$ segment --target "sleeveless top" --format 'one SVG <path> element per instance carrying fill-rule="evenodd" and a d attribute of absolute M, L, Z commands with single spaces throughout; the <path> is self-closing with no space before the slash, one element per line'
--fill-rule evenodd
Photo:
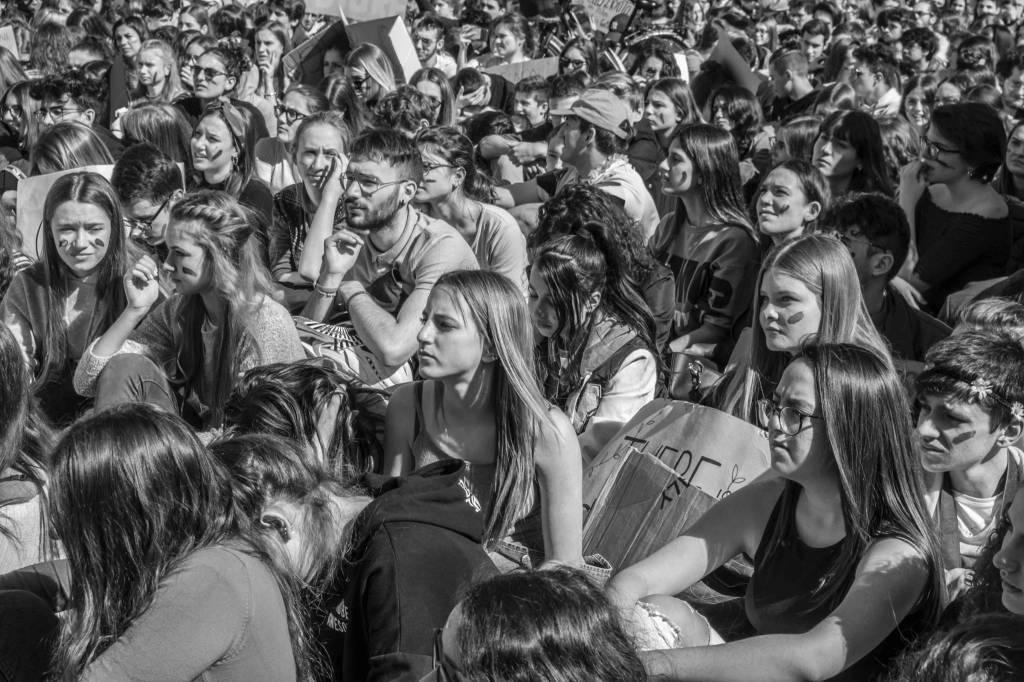
<path fill-rule="evenodd" d="M 822 583 L 832 563 L 842 550 L 842 540 L 827 547 L 811 547 L 800 538 L 795 523 L 796 504 L 800 491 L 800 487 L 788 482 L 773 509 L 754 557 L 754 570 L 745 595 L 745 612 L 757 635 L 782 634 L 802 634 L 812 629 L 839 606 L 853 582 L 860 556 L 843 568 L 834 578 L 843 587 L 827 599 L 815 599 L 812 595 Z M 920 601 L 899 625 L 874 649 L 844 671 L 829 680 L 857 682 L 884 678 L 896 657 L 921 633 L 929 628 Z M 783 524 L 781 543 L 776 551 L 768 555 L 769 543 L 778 524 Z"/>
<path fill-rule="evenodd" d="M 413 439 L 411 449 L 416 469 L 441 460 L 457 459 L 466 463 L 462 485 L 475 498 L 485 519 L 490 511 L 495 474 L 497 452 L 493 453 L 490 463 L 472 462 L 457 456 L 433 435 L 444 430 L 443 419 L 440 411 L 441 401 L 441 383 L 431 381 L 433 390 L 425 390 L 427 382 L 417 381 L 414 385 L 415 406 Z M 530 511 L 525 516 L 514 523 L 509 539 L 537 552 L 543 552 L 544 544 L 539 492 L 535 483 Z"/>

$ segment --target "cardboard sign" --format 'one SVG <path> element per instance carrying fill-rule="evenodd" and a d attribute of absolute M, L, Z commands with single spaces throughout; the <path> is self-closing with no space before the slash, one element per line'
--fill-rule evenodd
<path fill-rule="evenodd" d="M 480 70 L 486 73 L 501 76 L 513 84 L 517 83 L 524 78 L 532 76 L 548 77 L 558 74 L 558 58 L 550 57 L 509 64 L 505 64 L 487 67 Z"/>
<path fill-rule="evenodd" d="M 635 4 L 629 0 L 583 0 L 583 5 L 595 30 L 608 33 L 610 21 L 619 14 L 632 14 Z"/>
<path fill-rule="evenodd" d="M 286 72 L 292 75 L 292 80 L 308 85 L 318 86 L 323 76 L 323 55 L 329 48 L 338 48 L 344 56 L 350 51 L 351 47 L 344 22 L 338 21 L 313 36 L 283 56 L 283 65 Z"/>
<path fill-rule="evenodd" d="M 18 43 L 16 34 L 13 26 L 8 25 L 0 28 L 0 46 L 7 50 L 17 59 L 21 59 L 22 53 Z"/>
<path fill-rule="evenodd" d="M 584 554 L 600 553 L 619 569 L 644 558 L 683 532 L 716 502 L 770 471 L 769 443 L 764 431 L 723 412 L 691 403 L 659 399 L 644 407 L 602 450 L 584 471 L 583 496 L 586 517 L 584 525 Z"/>
<path fill-rule="evenodd" d="M 53 185 L 60 177 L 74 173 L 91 172 L 98 174 L 109 180 L 113 171 L 114 165 L 94 165 L 25 178 L 18 183 L 16 203 L 16 224 L 23 241 L 22 251 L 36 260 L 43 246 L 42 224 L 45 201 L 48 194 Z"/>
<path fill-rule="evenodd" d="M 404 16 L 406 11 L 406 0 L 340 0 L 344 16 L 349 23 L 362 22 L 395 16 L 400 17 Z"/>
<path fill-rule="evenodd" d="M 352 47 L 362 43 L 372 43 L 386 52 L 396 70 L 396 80 L 402 83 L 407 83 L 415 72 L 421 68 L 409 33 L 402 16 L 393 16 L 385 18 L 351 24 L 345 27 Z"/>
<path fill-rule="evenodd" d="M 343 4 L 342 0 L 305 0 L 306 12 L 313 14 L 317 14 L 325 16 L 340 17 L 345 16 L 342 7 Z"/>

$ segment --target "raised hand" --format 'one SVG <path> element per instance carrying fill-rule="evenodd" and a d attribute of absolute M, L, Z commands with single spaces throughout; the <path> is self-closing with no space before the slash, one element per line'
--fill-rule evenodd
<path fill-rule="evenodd" d="M 143 256 L 136 262 L 131 271 L 124 276 L 123 283 L 129 309 L 135 312 L 142 313 L 148 312 L 156 302 L 160 296 L 159 277 L 159 265 L 149 256 Z"/>
<path fill-rule="evenodd" d="M 323 263 L 320 276 L 326 276 L 342 277 L 349 272 L 354 265 L 363 246 L 363 237 L 351 231 L 343 229 L 334 232 L 325 240 L 324 247 Z"/>

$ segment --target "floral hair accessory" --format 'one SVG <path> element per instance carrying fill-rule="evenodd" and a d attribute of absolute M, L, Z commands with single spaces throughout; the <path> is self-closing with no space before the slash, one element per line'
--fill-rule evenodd
<path fill-rule="evenodd" d="M 977 400 L 985 400 L 991 396 L 993 391 L 991 383 L 987 382 L 980 378 L 978 378 L 971 382 L 968 390 L 969 390 L 971 397 Z"/>
<path fill-rule="evenodd" d="M 1024 406 L 1019 402 L 1014 401 L 1010 407 L 1010 413 L 1014 420 L 1024 422 Z"/>

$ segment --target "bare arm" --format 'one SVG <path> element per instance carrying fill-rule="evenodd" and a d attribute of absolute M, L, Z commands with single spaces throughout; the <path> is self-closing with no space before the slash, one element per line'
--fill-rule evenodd
<path fill-rule="evenodd" d="M 320 274 L 326 239 L 330 237 L 335 228 L 335 215 L 343 194 L 341 179 L 344 164 L 338 159 L 333 159 L 330 173 L 325 180 L 320 203 L 311 221 L 298 263 L 298 272 L 307 281 L 315 281 Z"/>
<path fill-rule="evenodd" d="M 708 681 L 745 679 L 797 680 L 824 680 L 835 676 L 865 656 L 887 637 L 913 608 L 926 584 L 928 570 L 924 559 L 918 551 L 902 540 L 886 539 L 876 542 L 869 548 L 858 567 L 854 583 L 839 607 L 809 632 L 799 635 L 773 635 L 759 636 L 723 645 L 652 652 L 643 655 L 651 679 L 692 680 Z"/>
<path fill-rule="evenodd" d="M 400 476 L 413 470 L 415 466 L 411 445 L 414 437 L 415 391 L 415 384 L 406 384 L 396 389 L 387 407 L 382 468 L 383 475 Z"/>
<path fill-rule="evenodd" d="M 552 423 L 541 427 L 535 452 L 535 463 L 540 490 L 546 561 L 557 561 L 575 565 L 583 565 L 582 544 L 582 460 L 576 436 L 567 418 L 559 411 L 553 408 L 548 412 Z"/>
<path fill-rule="evenodd" d="M 429 290 L 415 289 L 404 302 L 396 317 L 379 306 L 371 296 L 362 294 L 365 290 L 360 282 L 344 282 L 340 288 L 341 295 L 348 303 L 349 315 L 360 339 L 384 364 L 390 367 L 396 367 L 409 360 L 418 348 L 417 336 L 422 323 L 421 319 L 429 296 Z"/>

